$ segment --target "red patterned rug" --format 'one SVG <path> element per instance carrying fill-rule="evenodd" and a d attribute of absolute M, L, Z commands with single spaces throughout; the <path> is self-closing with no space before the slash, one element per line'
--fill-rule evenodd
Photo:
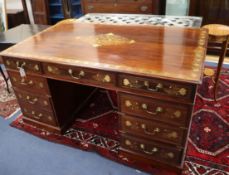
<path fill-rule="evenodd" d="M 10 84 L 10 89 L 11 93 L 8 93 L 6 89 L 6 85 L 4 80 L 0 73 L 0 117 L 6 118 L 10 118 L 12 116 L 19 110 L 19 107 L 16 99 Z"/>
<path fill-rule="evenodd" d="M 223 70 L 218 92 L 218 102 L 214 102 L 212 94 L 213 94 L 213 86 L 212 77 L 205 76 L 203 80 L 203 84 L 199 86 L 195 106 L 187 153 L 183 175 L 229 175 L 229 101 L 229 70 Z M 107 158 L 150 173 L 150 174 L 171 175 L 174 173 L 163 170 L 159 170 L 149 165 L 136 162 L 125 157 L 118 157 L 119 141 L 118 125 L 114 125 L 118 120 L 118 116 L 115 109 L 116 109 L 115 93 L 101 90 L 98 90 L 93 96 L 88 103 L 77 115 L 77 119 L 71 128 L 63 135 L 59 135 L 35 128 L 29 125 L 23 123 L 20 116 L 11 125 L 17 128 L 45 139 L 51 141 L 59 143 L 89 151 L 95 151 Z"/>

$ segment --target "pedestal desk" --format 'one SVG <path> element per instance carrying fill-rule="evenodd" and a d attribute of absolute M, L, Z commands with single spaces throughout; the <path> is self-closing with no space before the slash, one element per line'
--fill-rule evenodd
<path fill-rule="evenodd" d="M 143 162 L 149 163 L 159 168 L 163 168 L 180 173 L 182 169 L 185 155 L 197 85 L 201 83 L 208 34 L 206 30 L 197 28 L 169 27 L 133 24 L 127 25 L 111 24 L 86 23 L 79 20 L 73 20 L 69 19 L 61 22 L 22 42 L 0 53 L 6 67 L 23 113 L 23 122 L 54 132 L 64 133 L 74 119 L 75 114 L 82 106 L 85 100 L 89 98 L 95 87 L 117 91 L 118 97 L 118 106 L 120 138 L 120 147 L 119 154 Z"/>

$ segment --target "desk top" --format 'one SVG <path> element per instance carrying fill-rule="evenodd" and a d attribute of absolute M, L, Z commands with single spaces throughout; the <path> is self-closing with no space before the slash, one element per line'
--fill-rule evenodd
<path fill-rule="evenodd" d="M 143 25 L 115 25 L 82 23 L 75 20 L 66 20 L 51 27 L 36 35 L 12 47 L 1 53 L 2 56 L 8 56 L 36 60 L 43 62 L 48 62 L 92 68 L 111 71 L 128 73 L 136 75 L 142 75 L 146 76 L 192 83 L 201 83 L 202 69 L 205 56 L 207 40 L 207 31 L 203 29 L 186 28 L 176 27 L 167 27 Z"/>

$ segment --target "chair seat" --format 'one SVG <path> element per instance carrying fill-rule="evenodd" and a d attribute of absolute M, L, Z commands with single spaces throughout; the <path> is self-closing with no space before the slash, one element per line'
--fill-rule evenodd
<path fill-rule="evenodd" d="M 209 35 L 209 42 L 221 42 L 226 41 L 229 35 L 229 26 L 218 24 L 211 24 L 203 26 L 203 28 L 208 29 Z"/>

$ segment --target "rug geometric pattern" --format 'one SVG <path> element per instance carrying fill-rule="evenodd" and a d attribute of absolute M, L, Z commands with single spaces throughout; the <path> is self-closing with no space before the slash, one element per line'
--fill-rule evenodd
<path fill-rule="evenodd" d="M 13 92 L 12 87 L 10 81 L 7 82 L 9 82 L 10 90 L 11 94 L 10 92 L 9 94 L 6 88 L 6 84 L 2 76 L 0 76 L 0 116 L 4 118 L 10 118 L 13 114 L 19 110 L 19 106 L 16 99 L 15 94 Z"/>

